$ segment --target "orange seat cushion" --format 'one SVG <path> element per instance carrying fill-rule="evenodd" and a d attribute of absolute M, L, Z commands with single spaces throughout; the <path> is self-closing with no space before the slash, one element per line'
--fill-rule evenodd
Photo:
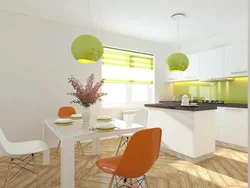
<path fill-rule="evenodd" d="M 111 157 L 112 158 L 101 159 L 96 162 L 97 167 L 101 170 L 107 173 L 112 174 L 113 174 L 116 169 L 120 163 L 120 162 L 122 158 L 122 154 L 121 156 Z"/>

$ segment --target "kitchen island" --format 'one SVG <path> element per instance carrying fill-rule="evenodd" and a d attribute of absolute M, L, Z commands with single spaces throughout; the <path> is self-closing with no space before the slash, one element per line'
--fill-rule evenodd
<path fill-rule="evenodd" d="M 215 148 L 216 126 L 216 112 L 217 106 L 211 105 L 202 105 L 202 104 L 197 107 L 184 107 L 180 106 L 180 103 L 176 103 L 167 103 L 145 104 L 149 111 L 148 118 L 148 127 L 160 127 L 162 130 L 162 138 L 161 151 L 168 153 L 177 157 L 194 163 L 210 158 L 214 155 Z"/>

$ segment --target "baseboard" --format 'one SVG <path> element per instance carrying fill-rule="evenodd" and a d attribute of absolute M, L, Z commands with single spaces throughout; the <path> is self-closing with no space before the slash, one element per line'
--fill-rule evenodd
<path fill-rule="evenodd" d="M 206 160 L 213 157 L 214 155 L 214 153 L 210 153 L 196 158 L 193 158 L 183 154 L 179 153 L 175 151 L 171 150 L 170 149 L 161 147 L 161 151 L 168 154 L 183 160 L 187 161 L 191 163 L 198 163 L 198 162 Z"/>
<path fill-rule="evenodd" d="M 248 147 L 246 147 L 235 145 L 233 144 L 220 141 L 216 141 L 216 145 L 222 146 L 227 148 L 236 150 L 241 151 L 248 153 Z"/>

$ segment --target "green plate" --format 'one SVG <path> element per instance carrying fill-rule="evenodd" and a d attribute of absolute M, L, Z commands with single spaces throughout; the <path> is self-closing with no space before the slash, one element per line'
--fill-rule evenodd
<path fill-rule="evenodd" d="M 96 130 L 106 131 L 110 131 L 115 129 L 115 127 L 111 128 L 96 128 Z"/>
<path fill-rule="evenodd" d="M 82 119 L 82 117 L 69 117 L 73 120 L 78 120 Z"/>
<path fill-rule="evenodd" d="M 66 126 L 74 124 L 72 123 L 74 122 L 71 122 L 67 123 L 53 123 L 56 124 L 58 126 Z"/>

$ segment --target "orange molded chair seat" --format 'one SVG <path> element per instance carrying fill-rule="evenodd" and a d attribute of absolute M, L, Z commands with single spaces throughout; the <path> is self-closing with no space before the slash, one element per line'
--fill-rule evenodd
<path fill-rule="evenodd" d="M 61 118 L 69 118 L 72 114 L 76 114 L 76 112 L 74 108 L 69 106 L 64 106 L 66 107 L 61 107 L 58 112 L 58 117 Z"/>
<path fill-rule="evenodd" d="M 133 178 L 138 178 L 142 176 L 145 178 L 145 173 L 153 166 L 154 162 L 158 159 L 160 148 L 161 138 L 162 132 L 160 128 L 151 128 L 153 129 L 148 129 L 136 132 L 131 138 L 126 149 L 125 150 L 124 154 L 120 156 L 103 159 L 97 160 L 96 164 L 99 169 L 107 173 L 113 174 L 109 187 L 111 187 L 112 183 L 114 179 L 114 176 L 118 176 L 123 178 L 125 184 L 128 178 L 130 180 Z"/>
<path fill-rule="evenodd" d="M 101 159 L 96 162 L 97 167 L 103 171 L 110 174 L 113 174 L 117 168 L 120 163 L 120 162 L 122 158 L 122 154 L 121 156 L 118 156 L 105 159 Z"/>

